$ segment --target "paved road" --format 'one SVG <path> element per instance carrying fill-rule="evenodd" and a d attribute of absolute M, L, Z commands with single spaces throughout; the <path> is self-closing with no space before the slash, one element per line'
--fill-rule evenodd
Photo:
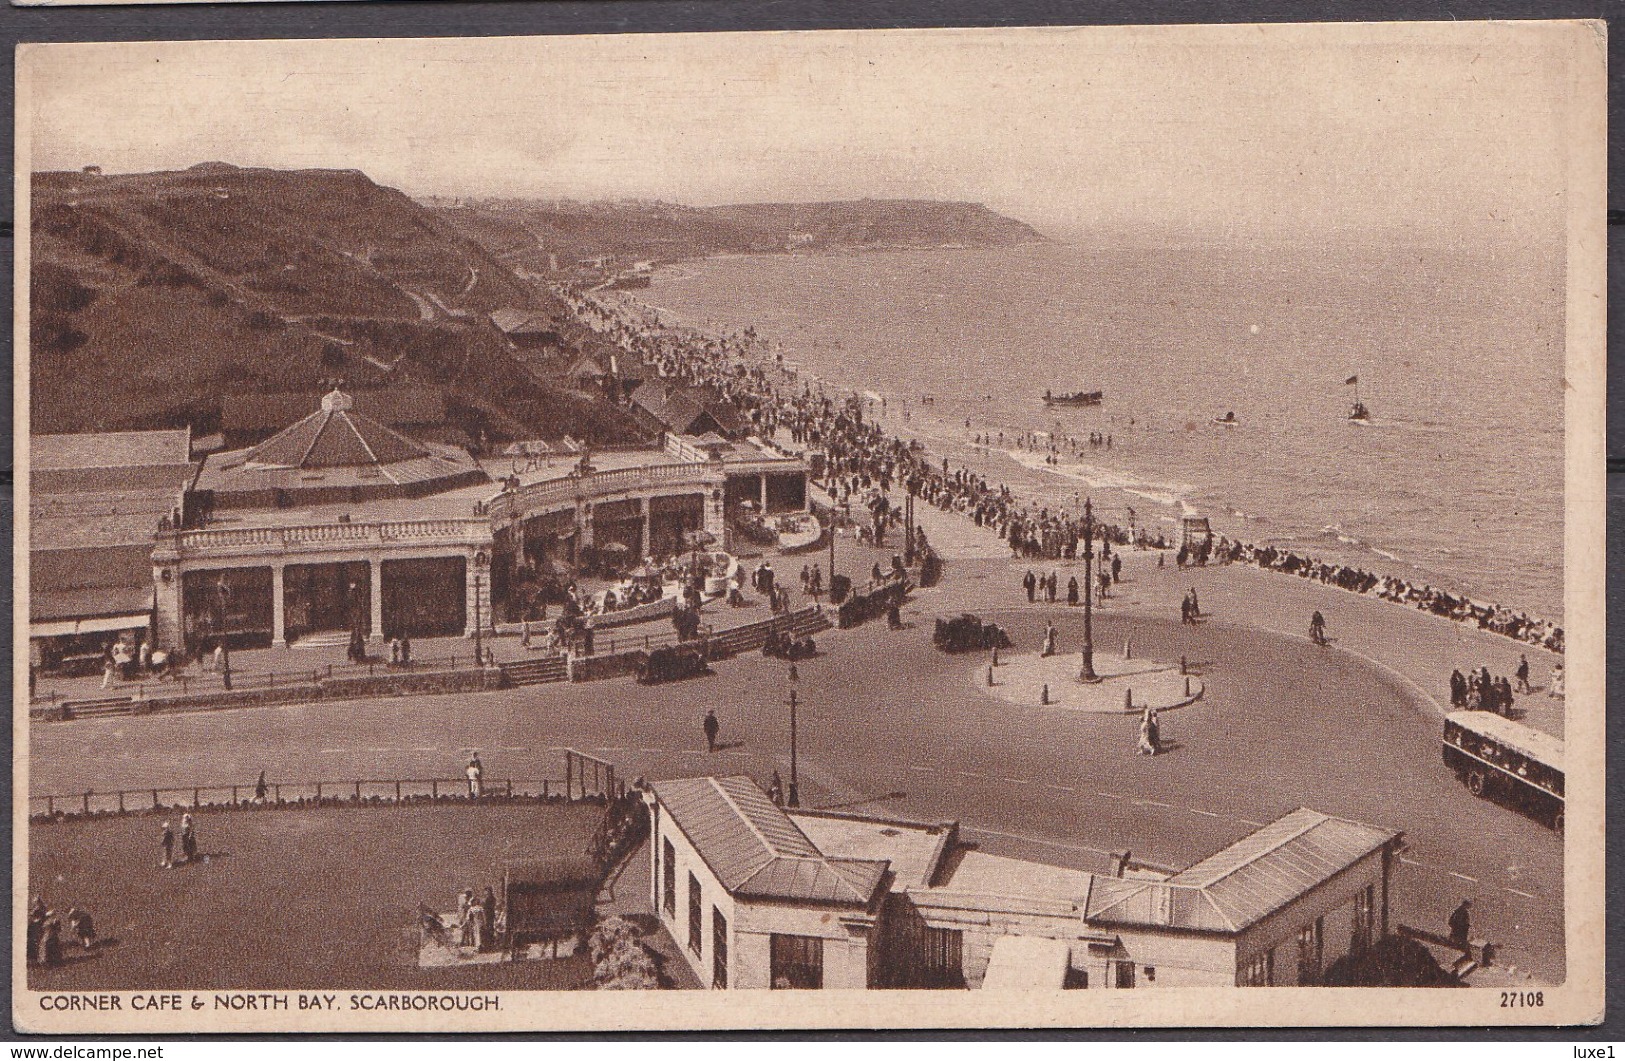
<path fill-rule="evenodd" d="M 1098 622 L 1097 644 L 1117 646 L 1132 636 L 1138 655 L 1188 658 L 1200 667 L 1210 692 L 1200 704 L 1164 717 L 1170 753 L 1152 760 L 1133 755 L 1134 719 L 1009 705 L 978 689 L 984 658 L 943 656 L 930 646 L 930 618 L 978 579 L 968 564 L 957 587 L 924 594 L 908 614 L 914 627 L 892 633 L 880 624 L 823 636 L 824 656 L 800 665 L 803 802 L 958 821 L 988 847 L 1093 868 L 1114 848 L 1166 866 L 1187 864 L 1298 805 L 1402 829 L 1410 845 L 1397 879 L 1397 916 L 1404 922 L 1438 930 L 1461 896 L 1475 896 L 1475 931 L 1501 944 L 1505 959 L 1554 982 L 1562 977 L 1562 871 L 1559 839 L 1536 822 L 1470 796 L 1439 763 L 1435 712 L 1405 677 L 1337 647 L 1318 649 L 1304 639 L 1214 621 L 1193 629 L 1152 615 L 1106 612 Z M 470 696 L 416 697 L 202 714 L 95 720 L 34 727 L 31 788 L 34 793 L 251 780 L 264 768 L 272 781 L 453 775 L 470 749 L 479 748 L 490 776 L 556 776 L 562 745 L 595 751 L 632 774 L 654 777 L 726 772 L 788 773 L 785 666 L 758 656 L 726 662 L 709 678 L 649 689 L 627 681 L 533 688 Z M 1058 622 L 1064 650 L 1075 650 L 1081 618 L 1076 609 L 1015 607 L 1015 596 L 984 584 L 974 595 L 1009 599 L 1007 620 L 1018 644 L 1035 645 L 1047 618 Z M 716 704 L 728 750 L 707 756 L 698 721 Z M 982 577 L 1005 578 L 1002 564 Z"/>

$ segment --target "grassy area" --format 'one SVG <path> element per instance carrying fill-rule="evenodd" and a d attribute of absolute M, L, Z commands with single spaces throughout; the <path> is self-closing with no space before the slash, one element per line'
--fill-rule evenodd
<path fill-rule="evenodd" d="M 165 871 L 159 865 L 160 816 L 136 815 L 35 825 L 31 831 L 30 886 L 61 914 L 73 902 L 89 909 L 106 944 L 86 957 L 68 950 L 70 960 L 54 969 L 30 968 L 29 987 L 40 990 L 230 988 L 554 989 L 583 986 L 592 974 L 585 958 L 433 970 L 416 967 L 418 904 L 450 911 L 461 887 L 501 889 L 504 860 L 583 852 L 603 810 L 595 805 L 489 804 L 422 805 L 202 812 L 196 816 L 200 851 L 208 861 Z"/>

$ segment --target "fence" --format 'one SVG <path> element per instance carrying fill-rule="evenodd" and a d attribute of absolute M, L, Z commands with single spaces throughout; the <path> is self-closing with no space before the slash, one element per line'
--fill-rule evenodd
<path fill-rule="evenodd" d="M 469 800 L 474 798 L 468 777 L 449 778 L 407 778 L 265 782 L 262 800 L 259 782 L 127 789 L 91 790 L 75 794 L 55 794 L 29 797 L 30 817 L 150 812 L 176 809 L 331 801 L 364 802 L 402 802 L 453 798 Z M 615 799 L 625 794 L 625 785 L 617 778 L 614 764 L 571 749 L 564 749 L 565 779 L 483 778 L 480 798 L 581 800 L 601 796 Z"/>

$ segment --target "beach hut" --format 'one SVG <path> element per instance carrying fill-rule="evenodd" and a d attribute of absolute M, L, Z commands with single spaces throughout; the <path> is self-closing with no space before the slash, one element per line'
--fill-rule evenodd
<path fill-rule="evenodd" d="M 1189 552 L 1193 554 L 1199 551 L 1205 546 L 1211 546 L 1213 539 L 1213 532 L 1207 517 L 1189 515 L 1182 517 L 1182 546 Z"/>
<path fill-rule="evenodd" d="M 509 949 L 518 957 L 521 951 L 531 950 L 531 956 L 556 958 L 572 956 L 592 927 L 595 901 L 603 876 L 591 858 L 581 855 L 508 862 L 504 876 L 504 899 Z"/>

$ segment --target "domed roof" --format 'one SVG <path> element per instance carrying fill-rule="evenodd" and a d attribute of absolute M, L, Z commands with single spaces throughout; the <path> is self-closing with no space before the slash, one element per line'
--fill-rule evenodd
<path fill-rule="evenodd" d="M 432 456 L 426 447 L 354 411 L 352 397 L 336 389 L 323 397 L 321 409 L 290 426 L 249 451 L 245 458 L 247 463 L 292 468 L 332 468 L 389 464 Z"/>

